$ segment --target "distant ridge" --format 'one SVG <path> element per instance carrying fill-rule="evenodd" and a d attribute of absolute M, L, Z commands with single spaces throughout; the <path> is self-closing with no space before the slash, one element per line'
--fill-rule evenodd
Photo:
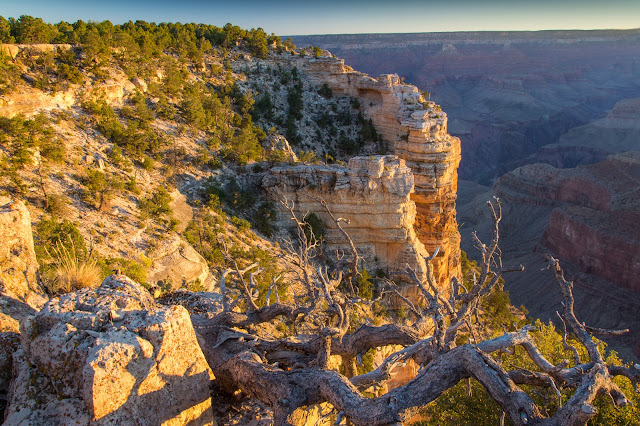
<path fill-rule="evenodd" d="M 607 40 L 640 37 L 640 28 L 623 30 L 610 29 L 596 30 L 550 30 L 528 31 L 478 31 L 444 32 L 396 33 L 333 34 L 300 35 L 282 36 L 292 38 L 295 43 L 301 45 L 319 43 L 327 43 L 339 41 L 343 46 L 351 42 L 357 42 L 361 43 L 366 40 L 391 43 L 396 42 L 405 43 L 409 41 L 418 44 L 431 41 L 454 40 L 464 41 L 469 40 L 475 40 L 480 41 L 484 40 L 509 39 L 531 40 L 586 39 L 592 40 L 597 39 Z"/>

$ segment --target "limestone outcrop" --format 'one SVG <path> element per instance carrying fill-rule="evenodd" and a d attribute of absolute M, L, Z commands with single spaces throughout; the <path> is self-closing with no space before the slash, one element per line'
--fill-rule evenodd
<path fill-rule="evenodd" d="M 22 51 L 29 51 L 36 54 L 41 53 L 48 53 L 55 52 L 59 50 L 66 51 L 74 47 L 70 44 L 16 44 L 4 43 L 0 45 L 0 53 L 11 57 L 11 59 L 15 59 Z"/>
<path fill-rule="evenodd" d="M 280 221 L 283 228 L 291 228 L 291 219 L 279 201 L 286 200 L 294 203 L 294 210 L 299 217 L 310 212 L 315 213 L 325 224 L 325 247 L 330 251 L 347 248 L 347 243 L 334 223 L 321 205 L 319 200 L 324 200 L 334 216 L 348 219 L 349 223 L 343 225 L 353 240 L 365 262 L 365 266 L 371 271 L 381 268 L 391 271 L 404 270 L 406 263 L 417 269 L 418 273 L 424 273 L 425 267 L 422 256 L 427 254 L 422 243 L 418 239 L 414 230 L 416 214 L 415 204 L 410 197 L 414 187 L 414 176 L 403 160 L 393 156 L 352 157 L 347 166 L 333 165 L 305 165 L 274 167 L 263 177 L 262 184 L 269 197 L 280 210 Z"/>
<path fill-rule="evenodd" d="M 449 280 L 460 273 L 460 237 L 457 226 L 455 205 L 457 189 L 457 170 L 460 160 L 460 139 L 447 134 L 447 116 L 435 103 L 426 101 L 415 86 L 403 84 L 397 75 L 382 75 L 375 79 L 346 67 L 343 60 L 332 58 L 317 58 L 309 61 L 307 70 L 312 80 L 319 84 L 326 83 L 336 95 L 352 96 L 359 99 L 364 115 L 371 118 L 377 130 L 395 154 L 404 160 L 413 173 L 415 181 L 415 191 L 410 197 L 415 203 L 417 211 L 415 226 L 418 238 L 431 254 L 438 246 L 441 253 L 433 260 L 434 272 L 439 284 L 448 287 Z"/>
<path fill-rule="evenodd" d="M 262 144 L 266 154 L 267 158 L 271 157 L 280 159 L 289 162 L 297 162 L 298 160 L 297 156 L 291 147 L 289 143 L 285 137 L 281 135 L 269 135 Z"/>
<path fill-rule="evenodd" d="M 193 247 L 176 234 L 173 234 L 166 239 L 161 241 L 150 256 L 152 262 L 151 267 L 148 273 L 148 279 L 150 283 L 156 284 L 160 281 L 166 288 L 174 290 L 184 285 L 198 282 L 206 289 L 212 288 L 214 281 L 206 261 Z"/>
<path fill-rule="evenodd" d="M 0 235 L 2 235 L 2 242 L 0 246 L 0 293 L 24 302 L 35 308 L 41 307 L 48 299 L 37 282 L 36 273 L 38 266 L 34 249 L 30 215 L 23 201 L 11 202 L 7 197 L 0 197 Z"/>
<path fill-rule="evenodd" d="M 158 305 L 144 288 L 123 275 L 111 275 L 97 289 L 87 288 L 50 300 L 38 314 L 22 322 L 21 347 L 14 355 L 14 379 L 11 384 L 5 424 L 79 424 L 204 425 L 213 423 L 208 385 L 213 376 L 199 346 L 187 310 L 180 306 L 166 307 Z"/>

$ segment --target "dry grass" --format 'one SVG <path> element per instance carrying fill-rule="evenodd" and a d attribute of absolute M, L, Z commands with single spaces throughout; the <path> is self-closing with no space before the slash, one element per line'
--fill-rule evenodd
<path fill-rule="evenodd" d="M 52 289 L 54 294 L 60 294 L 72 292 L 87 287 L 94 287 L 98 285 L 101 277 L 101 272 L 94 259 L 84 260 L 79 260 L 74 250 L 69 250 L 61 244 L 57 244 L 52 257 L 54 260 L 54 276 Z"/>

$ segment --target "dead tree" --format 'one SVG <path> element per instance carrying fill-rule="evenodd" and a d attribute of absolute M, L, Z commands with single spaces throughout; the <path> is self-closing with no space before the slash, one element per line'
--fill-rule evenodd
<path fill-rule="evenodd" d="M 218 382 L 230 392 L 238 390 L 271 406 L 277 426 L 288 424 L 289 416 L 299 407 L 326 402 L 334 407 L 340 420 L 346 418 L 354 425 L 380 425 L 397 424 L 413 416 L 417 411 L 463 379 L 473 378 L 480 382 L 515 425 L 583 425 L 596 413 L 592 401 L 599 394 L 608 394 L 615 405 L 624 406 L 629 401 L 612 380 L 613 375 L 627 376 L 636 386 L 640 381 L 640 370 L 606 364 L 591 333 L 607 334 L 613 331 L 592 329 L 577 320 L 573 308 L 572 284 L 565 279 L 557 259 L 548 258 L 563 295 L 561 319 L 586 349 L 589 359 L 584 363 L 577 355 L 573 362 L 564 361 L 556 366 L 546 359 L 530 336 L 531 325 L 492 339 L 457 345 L 460 333 L 474 334 L 472 317 L 479 310 L 479 301 L 495 287 L 504 273 L 523 268 L 504 268 L 500 260 L 498 244 L 501 214 L 500 203 L 488 203 L 494 222 L 492 241 L 487 246 L 476 237 L 482 258 L 479 272 L 468 289 L 455 278 L 446 292 L 434 282 L 429 263 L 436 253 L 427 259 L 428 277 L 423 281 L 409 266 L 405 272 L 410 285 L 417 287 L 425 302 L 420 305 L 403 296 L 395 284 L 389 284 L 389 291 L 394 292 L 407 306 L 415 319 L 411 326 L 392 324 L 378 326 L 364 325 L 350 332 L 349 315 L 362 301 L 352 291 L 342 292 L 339 287 L 344 277 L 357 272 L 358 255 L 347 232 L 342 233 L 354 253 L 342 254 L 332 272 L 314 260 L 317 241 L 304 235 L 305 220 L 297 218 L 291 205 L 287 205 L 297 229 L 298 241 L 285 243 L 286 256 L 293 273 L 305 291 L 288 304 L 278 300 L 261 307 L 256 305 L 253 278 L 245 278 L 254 265 L 242 270 L 237 267 L 225 271 L 220 279 L 225 311 L 216 315 L 193 315 L 193 322 L 204 352 Z M 361 391 L 383 384 L 389 377 L 392 366 L 410 359 L 420 364 L 420 371 L 413 380 L 377 398 L 366 398 Z M 278 317 L 299 325 L 300 333 L 293 337 L 273 340 L 260 338 L 247 330 Z M 369 350 L 387 345 L 402 345 L 403 349 L 391 355 L 374 371 L 355 376 L 354 360 Z M 493 355 L 517 346 L 522 347 L 540 371 L 508 370 Z M 554 390 L 560 400 L 560 408 L 549 418 L 519 385 L 530 385 Z M 330 355 L 341 355 L 349 374 L 343 375 L 326 367 Z M 237 297 L 230 301 L 226 278 L 234 273 L 240 283 Z M 561 388 L 575 389 L 568 401 L 562 401 Z M 338 226 L 344 220 L 330 215 Z"/>

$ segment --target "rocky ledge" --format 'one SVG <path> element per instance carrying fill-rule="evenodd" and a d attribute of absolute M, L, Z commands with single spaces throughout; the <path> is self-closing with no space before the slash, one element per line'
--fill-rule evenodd
<path fill-rule="evenodd" d="M 427 254 L 423 245 L 417 238 L 414 229 L 416 214 L 415 204 L 410 197 L 414 189 L 414 176 L 403 160 L 393 156 L 352 157 L 347 166 L 333 165 L 307 165 L 274 167 L 263 177 L 262 186 L 280 210 L 279 221 L 283 227 L 290 228 L 293 224 L 287 211 L 280 201 L 293 202 L 295 213 L 300 217 L 310 212 L 316 212 L 325 225 L 325 240 L 327 251 L 347 248 L 347 243 L 334 222 L 321 204 L 323 199 L 335 217 L 340 217 L 350 220 L 344 226 L 364 259 L 366 267 L 372 272 L 379 268 L 389 271 L 404 270 L 407 263 L 422 274 L 426 271 L 422 256 Z"/>

